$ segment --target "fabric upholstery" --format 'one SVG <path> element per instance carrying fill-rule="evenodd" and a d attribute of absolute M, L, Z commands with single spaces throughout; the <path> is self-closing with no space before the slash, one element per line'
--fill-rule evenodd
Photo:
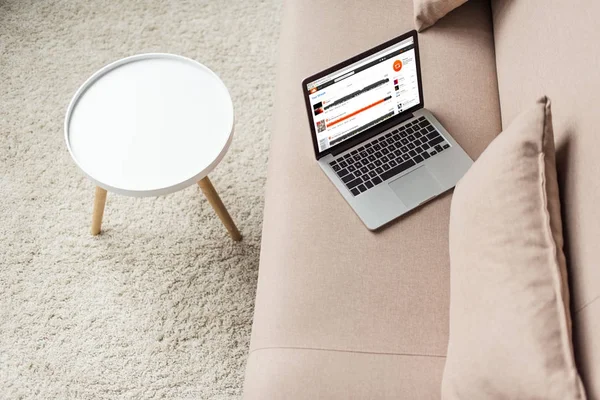
<path fill-rule="evenodd" d="M 571 338 L 566 269 L 562 246 L 563 242 L 550 102 L 544 97 L 523 113 L 493 141 L 458 184 L 452 200 L 450 223 L 451 292 L 449 345 L 442 387 L 442 398 L 450 400 L 469 399 L 585 399 L 585 394 L 575 367 Z"/>
<path fill-rule="evenodd" d="M 600 335 L 597 333 L 600 332 L 600 301 L 593 301 L 578 311 L 573 317 L 575 352 L 576 359 L 580 372 L 588 374 L 582 376 L 584 379 L 584 385 L 588 395 L 588 399 L 599 399 L 600 387 L 600 379 L 595 379 L 596 368 L 600 365 Z M 581 371 L 582 366 L 585 370 Z"/>
<path fill-rule="evenodd" d="M 456 8 L 463 4 L 468 0 L 414 0 L 415 27 L 420 32 L 433 25 L 441 18 Z"/>
<path fill-rule="evenodd" d="M 284 7 L 264 216 L 261 256 L 250 357 L 246 381 L 246 399 L 270 398 L 265 393 L 285 392 L 288 380 L 268 379 L 273 370 L 261 349 L 270 348 L 270 355 L 291 348 L 370 352 L 374 363 L 395 364 L 394 371 L 403 372 L 411 369 L 412 358 L 376 355 L 380 353 L 422 357 L 445 357 L 448 336 L 449 279 L 448 234 L 450 192 L 375 233 L 368 231 L 320 169 L 315 159 L 300 82 L 306 77 L 383 42 L 413 29 L 412 1 L 382 0 L 367 2 L 356 0 L 289 0 Z M 500 122 L 489 2 L 474 0 L 457 10 L 420 36 L 421 63 L 423 74 L 425 104 L 472 157 L 477 157 L 500 130 Z M 440 393 L 441 371 L 438 363 L 436 368 L 415 368 L 415 385 L 403 387 L 404 393 L 395 393 L 396 398 L 419 398 L 420 393 Z M 381 390 L 397 391 L 399 377 L 381 374 L 370 384 L 381 386 Z M 318 366 L 319 351 L 304 354 L 297 362 Z M 304 387 L 304 391 L 288 398 L 307 398 L 321 390 L 316 384 Z M 276 373 L 283 374 L 288 365 L 281 360 Z M 252 382 L 262 373 L 264 382 L 257 386 Z M 346 399 L 343 392 L 328 399 Z"/>
<path fill-rule="evenodd" d="M 576 358 L 589 399 L 600 399 L 600 313 L 590 311 L 600 308 L 600 208 L 597 203 L 600 198 L 600 133 L 600 114 L 597 109 L 600 102 L 600 52 L 597 45 L 600 40 L 597 17 L 600 13 L 600 2 L 592 1 L 565 2 L 558 0 L 530 0 L 526 1 L 496 0 L 492 2 L 499 90 L 503 125 L 507 126 L 526 105 L 545 92 L 553 101 L 553 119 L 557 153 L 557 167 L 560 187 L 567 263 L 571 288 L 571 302 Z"/>
<path fill-rule="evenodd" d="M 440 398 L 440 383 L 445 357 L 403 355 L 399 354 L 381 354 L 286 348 L 287 349 L 263 349 L 252 352 L 249 356 L 244 398 L 278 400 L 298 399 L 309 400 L 323 400 L 336 399 L 353 400 L 376 399 L 416 399 L 423 400 Z"/>

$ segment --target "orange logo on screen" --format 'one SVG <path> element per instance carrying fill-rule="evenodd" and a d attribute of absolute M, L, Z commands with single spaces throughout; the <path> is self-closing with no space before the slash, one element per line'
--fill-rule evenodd
<path fill-rule="evenodd" d="M 399 72 L 401 70 L 402 66 L 402 62 L 399 60 L 395 60 L 393 66 L 394 71 Z"/>

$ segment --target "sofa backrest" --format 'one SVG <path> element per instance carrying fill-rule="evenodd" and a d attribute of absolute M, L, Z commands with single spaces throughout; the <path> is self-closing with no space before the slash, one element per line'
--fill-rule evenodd
<path fill-rule="evenodd" d="M 503 127 L 508 126 L 514 117 L 542 95 L 548 95 L 552 102 L 553 123 L 557 150 L 557 160 L 565 239 L 565 251 L 568 262 L 576 360 L 590 399 L 600 399 L 600 31 L 597 20 L 600 15 L 600 2 L 593 0 L 566 1 L 562 0 L 492 0 L 497 70 Z"/>

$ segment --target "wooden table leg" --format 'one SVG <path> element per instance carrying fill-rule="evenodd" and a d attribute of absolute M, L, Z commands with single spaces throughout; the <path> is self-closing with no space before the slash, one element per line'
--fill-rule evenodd
<path fill-rule="evenodd" d="M 241 241 L 242 236 L 236 226 L 211 182 L 207 176 L 199 181 L 198 184 L 209 202 L 222 222 L 234 241 Z"/>
<path fill-rule="evenodd" d="M 92 235 L 97 235 L 100 233 L 105 206 L 106 202 L 107 192 L 106 190 L 100 187 L 96 187 L 95 194 L 91 232 Z"/>

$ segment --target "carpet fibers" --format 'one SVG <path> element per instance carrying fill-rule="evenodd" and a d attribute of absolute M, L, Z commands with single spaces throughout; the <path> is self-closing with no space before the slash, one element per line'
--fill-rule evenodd
<path fill-rule="evenodd" d="M 280 0 L 227 0 L 141 1 L 0 0 L 0 399 L 112 399 L 116 398 L 227 399 L 240 397 L 250 335 L 257 276 L 272 94 L 272 81 L 280 14 Z M 230 151 L 210 177 L 245 238 L 239 243 L 233 242 L 196 185 L 170 195 L 153 198 L 129 198 L 109 193 L 102 235 L 95 237 L 89 235 L 94 188 L 72 161 L 63 140 L 63 121 L 68 103 L 78 87 L 101 66 L 125 56 L 146 52 L 170 52 L 193 58 L 213 69 L 230 89 L 236 112 L 236 130 Z"/>

